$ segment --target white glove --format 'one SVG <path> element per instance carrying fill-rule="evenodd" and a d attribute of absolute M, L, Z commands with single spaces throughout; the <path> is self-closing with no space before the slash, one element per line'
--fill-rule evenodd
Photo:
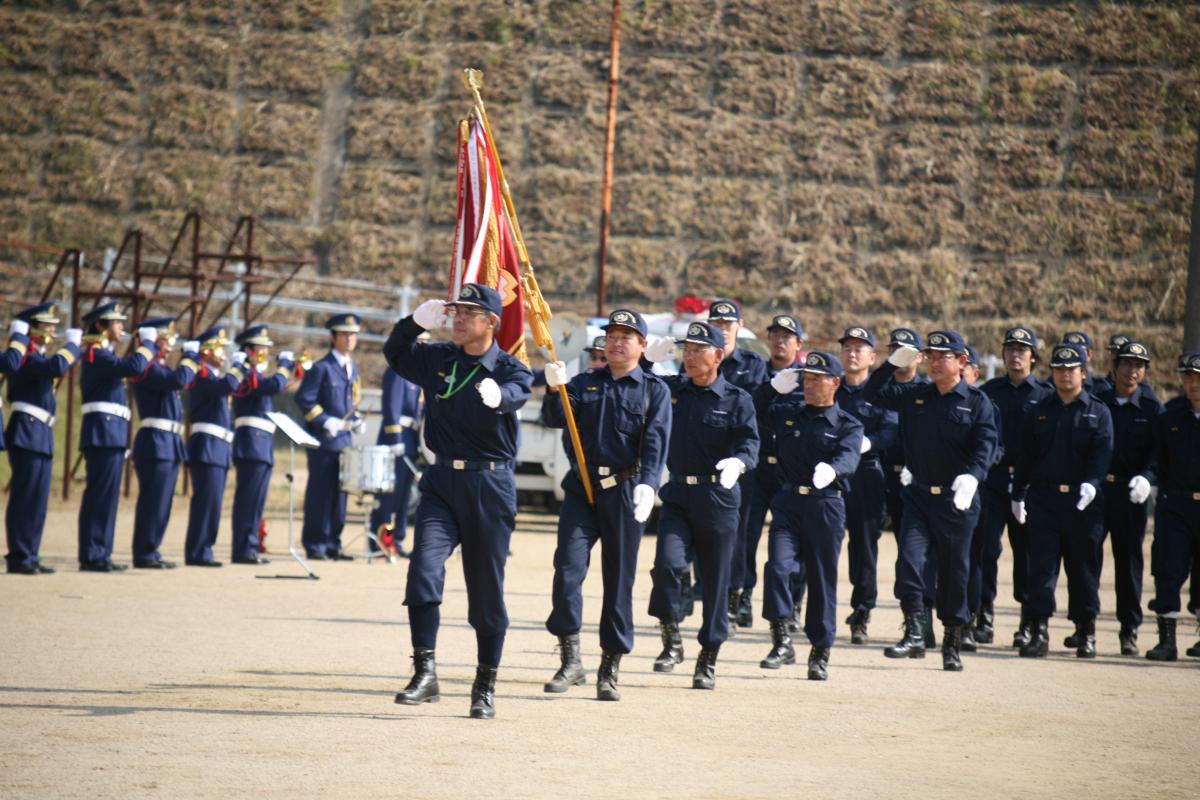
<path fill-rule="evenodd" d="M 871 441 L 869 437 L 863 436 L 860 447 L 860 454 L 864 454 L 870 451 L 872 445 Z"/>
<path fill-rule="evenodd" d="M 182 348 L 182 353 L 194 356 L 198 355 L 200 348 L 200 342 L 197 340 L 188 340 L 183 343 Z"/>
<path fill-rule="evenodd" d="M 728 490 L 733 488 L 736 484 L 741 475 L 746 471 L 746 465 L 739 459 L 734 457 L 731 457 L 720 460 L 715 466 L 716 470 L 720 473 L 719 480 L 721 486 Z"/>
<path fill-rule="evenodd" d="M 1086 509 L 1096 497 L 1097 491 L 1095 487 L 1089 483 L 1082 483 L 1080 489 L 1079 500 L 1076 506 L 1077 510 L 1082 511 Z"/>
<path fill-rule="evenodd" d="M 544 372 L 546 383 L 549 388 L 556 388 L 567 383 L 566 365 L 563 361 L 557 361 L 546 364 Z"/>
<path fill-rule="evenodd" d="M 417 325 L 427 330 L 440 327 L 444 324 L 446 301 L 434 299 L 421 303 L 413 313 L 412 318 Z"/>
<path fill-rule="evenodd" d="M 634 487 L 633 496 L 633 515 L 636 522 L 643 523 L 649 518 L 654 504 L 655 492 L 653 488 L 646 484 L 639 484 Z"/>
<path fill-rule="evenodd" d="M 70 328 L 65 332 L 66 340 L 68 343 L 80 346 L 82 342 L 82 337 L 83 333 L 81 329 L 77 328 Z"/>
<path fill-rule="evenodd" d="M 231 360 L 232 365 L 240 367 L 247 361 L 247 353 L 243 351 L 237 351 L 232 354 Z"/>
<path fill-rule="evenodd" d="M 27 321 L 19 319 L 13 319 L 10 323 L 10 334 L 28 334 L 29 329 L 29 325 Z"/>
<path fill-rule="evenodd" d="M 141 327 L 137 329 L 137 334 L 140 340 L 144 342 L 154 343 L 157 338 L 157 329 L 154 327 Z"/>
<path fill-rule="evenodd" d="M 293 351 L 282 351 L 278 354 L 277 358 L 280 363 L 286 361 L 290 362 L 294 362 L 295 359 Z"/>
<path fill-rule="evenodd" d="M 952 483 L 951 487 L 954 492 L 953 502 L 955 507 L 960 511 L 967 511 L 970 507 L 976 493 L 979 481 L 972 475 L 965 473 L 957 476 Z"/>
<path fill-rule="evenodd" d="M 1020 524 L 1025 524 L 1027 518 L 1025 501 L 1020 501 L 1015 500 L 1011 502 L 1011 513 L 1015 520 Z"/>
<path fill-rule="evenodd" d="M 900 473 L 899 480 L 902 486 L 909 486 L 913 481 L 913 475 L 907 466 L 903 466 Z"/>
<path fill-rule="evenodd" d="M 798 387 L 800 380 L 800 371 L 793 369 L 787 369 L 779 372 L 771 379 L 770 384 L 775 391 L 780 394 L 790 394 Z"/>
<path fill-rule="evenodd" d="M 920 351 L 915 348 L 908 345 L 902 345 L 888 357 L 887 362 L 900 369 L 903 369 L 913 364 L 920 357 Z"/>
<path fill-rule="evenodd" d="M 366 427 L 365 419 L 361 417 L 353 419 L 350 423 L 350 430 L 356 434 L 361 434 L 365 431 Z"/>
<path fill-rule="evenodd" d="M 644 352 L 645 357 L 653 363 L 657 363 L 671 360 L 673 357 L 675 345 L 674 339 L 670 337 L 653 337 L 646 348 Z"/>
<path fill-rule="evenodd" d="M 820 462 L 814 467 L 812 480 L 814 488 L 823 489 L 830 485 L 837 477 L 834 468 L 829 464 L 825 462 Z"/>
<path fill-rule="evenodd" d="M 390 446 L 391 451 L 394 457 L 401 457 L 405 455 L 405 445 L 402 443 L 397 443 Z"/>
<path fill-rule="evenodd" d="M 484 405 L 490 408 L 497 408 L 500 404 L 502 397 L 500 387 L 491 377 L 482 379 L 477 385 L 477 389 Z"/>
<path fill-rule="evenodd" d="M 1129 495 L 1130 501 L 1136 504 L 1141 504 L 1145 503 L 1149 496 L 1151 491 L 1151 487 L 1149 482 L 1144 476 L 1138 475 L 1132 478 L 1129 483 L 1129 487 L 1130 491 Z"/>
<path fill-rule="evenodd" d="M 334 437 L 340 434 L 343 428 L 342 423 L 343 421 L 337 418 L 331 416 L 326 418 L 323 424 L 327 435 L 330 437 Z"/>

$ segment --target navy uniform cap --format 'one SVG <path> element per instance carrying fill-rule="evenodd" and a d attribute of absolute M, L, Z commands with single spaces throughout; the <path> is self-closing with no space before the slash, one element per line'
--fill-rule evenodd
<path fill-rule="evenodd" d="M 139 327 L 154 327 L 160 335 L 165 332 L 174 333 L 175 329 L 176 317 L 164 317 L 145 318 L 139 323 Z"/>
<path fill-rule="evenodd" d="M 594 352 L 604 352 L 606 341 L 606 335 L 595 336 L 590 346 L 584 348 L 584 350 Z"/>
<path fill-rule="evenodd" d="M 47 302 L 24 309 L 18 313 L 17 318 L 34 325 L 40 324 L 51 325 L 57 325 L 60 321 L 56 313 L 57 305 L 55 302 Z"/>
<path fill-rule="evenodd" d="M 1086 332 L 1078 331 L 1069 331 L 1063 337 L 1062 343 L 1079 345 L 1085 349 L 1085 353 L 1094 349 L 1092 339 Z"/>
<path fill-rule="evenodd" d="M 808 354 L 804 363 L 800 368 L 802 372 L 840 378 L 844 376 L 843 364 L 837 356 L 827 352 L 813 351 Z"/>
<path fill-rule="evenodd" d="M 930 351 L 947 351 L 962 354 L 966 354 L 966 342 L 960 334 L 952 330 L 942 329 L 932 332 L 928 335 L 925 350 Z"/>
<path fill-rule="evenodd" d="M 202 348 L 210 350 L 223 347 L 230 344 L 227 328 L 218 325 L 210 328 L 201 333 L 197 338 L 200 343 Z"/>
<path fill-rule="evenodd" d="M 1082 344 L 1065 342 L 1056 345 L 1053 351 L 1050 364 L 1051 368 L 1058 367 L 1066 368 L 1075 367 L 1081 367 L 1087 362 L 1085 350 Z"/>
<path fill-rule="evenodd" d="M 725 299 L 718 299 L 713 301 L 709 309 L 709 321 L 722 320 L 741 321 L 741 315 L 739 306 L 733 301 Z"/>
<path fill-rule="evenodd" d="M 468 283 L 462 285 L 457 299 L 448 304 L 452 306 L 463 305 L 482 307 L 499 318 L 502 314 L 503 308 L 502 298 L 496 290 L 482 284 Z"/>
<path fill-rule="evenodd" d="M 352 313 L 342 313 L 330 317 L 327 321 L 325 327 L 332 332 L 345 332 L 356 333 L 360 332 L 361 318 L 359 315 Z"/>
<path fill-rule="evenodd" d="M 648 335 L 648 327 L 642 316 L 637 312 L 630 309 L 620 308 L 610 313 L 607 324 L 601 327 L 606 331 L 614 327 L 623 327 L 631 329 L 644 338 Z"/>
<path fill-rule="evenodd" d="M 966 345 L 967 364 L 979 368 L 979 360 L 977 351 L 971 345 Z"/>
<path fill-rule="evenodd" d="M 720 348 L 724 347 L 725 341 L 723 332 L 708 323 L 696 321 L 689 324 L 687 330 L 684 342 Z"/>
<path fill-rule="evenodd" d="M 114 301 L 97 306 L 82 316 L 82 322 L 88 325 L 103 321 L 124 321 L 128 319 L 124 313 L 120 304 Z"/>
<path fill-rule="evenodd" d="M 245 330 L 235 338 L 235 342 L 241 346 L 261 346 L 268 347 L 273 346 L 274 342 L 269 337 L 267 325 L 256 325 L 250 327 Z"/>
<path fill-rule="evenodd" d="M 846 329 L 843 335 L 837 342 L 844 345 L 846 341 L 854 339 L 865 341 L 873 348 L 877 345 L 875 333 L 870 328 L 861 325 L 855 325 Z"/>
<path fill-rule="evenodd" d="M 801 340 L 805 339 L 805 334 L 801 325 L 798 319 L 791 315 L 775 315 L 767 329 L 769 331 L 776 329 L 784 330 L 794 334 Z"/>
<path fill-rule="evenodd" d="M 1111 336 L 1107 346 L 1107 350 L 1112 353 L 1116 353 L 1127 343 L 1132 341 L 1132 337 L 1123 333 L 1118 333 Z"/>
<path fill-rule="evenodd" d="M 920 335 L 914 330 L 910 328 L 898 328 L 891 331 L 889 335 L 889 346 L 898 346 L 903 345 L 912 347 L 918 349 L 922 349 L 922 343 Z"/>
<path fill-rule="evenodd" d="M 1148 364 L 1151 362 L 1151 355 L 1149 350 L 1144 344 L 1135 341 L 1129 340 L 1122 345 L 1116 352 L 1116 359 L 1126 358 L 1140 360 Z"/>
<path fill-rule="evenodd" d="M 1200 352 L 1193 352 L 1191 353 L 1185 353 L 1180 356 L 1177 367 L 1177 371 L 1181 373 L 1190 372 L 1200 373 Z"/>
<path fill-rule="evenodd" d="M 1018 326 L 1006 330 L 1002 344 L 1007 345 L 1012 344 L 1025 345 L 1036 351 L 1038 347 L 1038 342 L 1037 337 L 1032 329 L 1022 326 Z"/>

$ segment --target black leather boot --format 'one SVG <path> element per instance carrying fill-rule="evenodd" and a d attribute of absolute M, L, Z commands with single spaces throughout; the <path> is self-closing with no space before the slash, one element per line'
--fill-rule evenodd
<path fill-rule="evenodd" d="M 973 637 L 976 642 L 982 644 L 991 644 L 994 640 L 994 607 L 992 603 L 987 603 L 982 605 L 976 619 L 976 623 Z"/>
<path fill-rule="evenodd" d="M 925 639 L 922 629 L 923 615 L 915 613 L 904 613 L 904 633 L 902 639 L 896 644 L 884 649 L 885 657 L 894 658 L 924 658 L 926 650 Z"/>
<path fill-rule="evenodd" d="M 1173 662 L 1177 660 L 1178 656 L 1176 640 L 1176 633 L 1177 619 L 1159 616 L 1157 619 L 1158 635 L 1159 640 L 1157 645 L 1146 653 L 1147 659 L 1152 661 Z"/>
<path fill-rule="evenodd" d="M 856 610 L 847 618 L 847 623 L 850 627 L 851 639 L 851 643 L 858 645 L 865 644 L 867 637 L 867 627 L 871 613 L 867 610 Z"/>
<path fill-rule="evenodd" d="M 563 693 L 573 686 L 586 684 L 586 676 L 580 660 L 580 642 L 578 634 L 566 636 L 560 636 L 558 640 L 561 660 L 561 666 L 550 681 L 544 684 L 544 691 L 548 693 Z"/>
<path fill-rule="evenodd" d="M 743 589 L 740 596 L 736 614 L 736 623 L 738 627 L 748 628 L 753 626 L 752 589 Z"/>
<path fill-rule="evenodd" d="M 1136 656 L 1140 652 L 1137 644 L 1138 638 L 1138 632 L 1136 627 L 1127 626 L 1123 625 L 1119 633 L 1120 651 L 1122 655 L 1131 656 Z"/>
<path fill-rule="evenodd" d="M 1080 640 L 1079 635 L 1079 623 L 1076 621 L 1076 627 L 1074 632 L 1063 639 L 1063 646 L 1069 649 L 1078 648 Z"/>
<path fill-rule="evenodd" d="M 1200 640 L 1196 644 L 1186 650 L 1186 655 L 1193 658 L 1200 658 Z M 1198 623 L 1198 634 L 1200 634 L 1200 623 Z"/>
<path fill-rule="evenodd" d="M 1023 605 L 1021 608 L 1019 627 L 1013 638 L 1012 647 L 1017 649 L 1021 649 L 1028 645 L 1033 635 L 1033 621 Z"/>
<path fill-rule="evenodd" d="M 1020 650 L 1019 656 L 1029 658 L 1045 658 L 1048 654 L 1049 637 L 1048 626 L 1048 619 L 1035 619 L 1030 617 L 1028 621 L 1030 633 L 1030 639 Z"/>
<path fill-rule="evenodd" d="M 796 602 L 793 607 L 791 616 L 787 620 L 787 628 L 789 633 L 794 633 L 798 632 L 802 629 L 801 618 L 802 611 L 801 602 Z"/>
<path fill-rule="evenodd" d="M 494 698 L 495 684 L 497 673 L 497 668 L 492 666 L 478 665 L 475 679 L 471 692 L 470 717 L 476 719 L 491 719 L 495 717 Z"/>
<path fill-rule="evenodd" d="M 679 624 L 673 621 L 661 621 L 660 626 L 663 649 L 659 656 L 654 661 L 653 668 L 654 672 L 667 673 L 672 672 L 676 665 L 682 663 L 684 656 Z"/>
<path fill-rule="evenodd" d="M 692 685 L 694 689 L 711 690 L 715 688 L 715 665 L 719 650 L 702 648 L 697 660 Z"/>
<path fill-rule="evenodd" d="M 978 648 L 975 636 L 976 627 L 970 622 L 960 628 L 959 649 L 962 652 L 977 652 Z"/>
<path fill-rule="evenodd" d="M 620 701 L 620 695 L 617 687 L 619 666 L 622 654 L 608 651 L 603 651 L 601 661 L 597 676 L 597 699 L 604 701 Z"/>
<path fill-rule="evenodd" d="M 937 646 L 937 641 L 934 626 L 935 622 L 934 609 L 927 607 L 924 611 L 923 626 L 924 643 L 927 650 L 934 650 Z"/>
<path fill-rule="evenodd" d="M 960 646 L 963 627 L 956 625 L 946 624 L 944 631 L 942 649 L 943 671 L 962 671 L 963 667 L 960 655 Z"/>
<path fill-rule="evenodd" d="M 830 652 L 830 647 L 826 646 L 812 646 L 808 659 L 808 680 L 821 681 L 827 680 L 828 676 L 827 670 Z"/>
<path fill-rule="evenodd" d="M 1095 620 L 1092 618 L 1076 623 L 1076 658 L 1092 659 L 1096 657 Z"/>
<path fill-rule="evenodd" d="M 440 691 L 436 673 L 435 650 L 419 648 L 414 651 L 412 658 L 414 666 L 414 673 L 404 690 L 396 694 L 394 702 L 398 704 L 413 705 L 438 702 L 440 698 Z"/>
<path fill-rule="evenodd" d="M 795 663 L 795 654 L 786 619 L 770 621 L 770 628 L 773 646 L 770 652 L 760 663 L 760 667 L 767 669 L 779 669 L 782 665 Z"/>

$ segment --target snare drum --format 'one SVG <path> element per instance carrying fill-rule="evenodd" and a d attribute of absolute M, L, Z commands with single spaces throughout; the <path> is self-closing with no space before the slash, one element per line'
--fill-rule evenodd
<path fill-rule="evenodd" d="M 359 494 L 388 494 L 394 490 L 395 472 L 395 458 L 389 446 L 347 447 L 340 452 L 339 461 L 339 479 L 340 489 L 345 492 Z"/>

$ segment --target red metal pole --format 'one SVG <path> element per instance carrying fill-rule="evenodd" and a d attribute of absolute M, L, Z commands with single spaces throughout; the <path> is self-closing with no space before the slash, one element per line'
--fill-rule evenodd
<path fill-rule="evenodd" d="M 613 0 L 610 41 L 610 59 L 608 105 L 607 109 L 604 160 L 601 194 L 601 208 L 598 256 L 597 316 L 604 316 L 606 285 L 606 272 L 611 215 L 614 149 L 615 145 L 620 46 L 620 0 Z"/>

